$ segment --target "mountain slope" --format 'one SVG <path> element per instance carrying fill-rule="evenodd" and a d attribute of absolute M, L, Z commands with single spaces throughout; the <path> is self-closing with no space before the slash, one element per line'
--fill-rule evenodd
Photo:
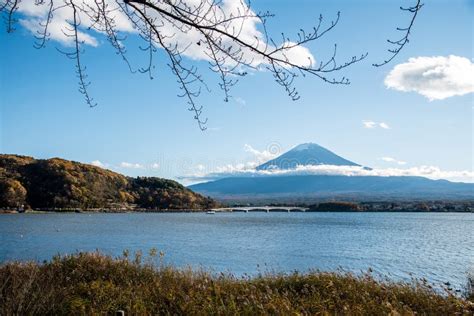
<path fill-rule="evenodd" d="M 454 183 L 444 180 L 432 180 L 420 177 L 399 176 L 395 177 L 326 175 L 259 175 L 251 177 L 231 177 L 190 186 L 192 190 L 219 199 L 227 199 L 244 202 L 250 200 L 270 198 L 281 199 L 296 197 L 306 199 L 349 198 L 354 199 L 452 199 L 474 199 L 474 184 L 462 183 Z M 316 165 L 361 166 L 355 163 L 345 159 L 316 144 L 309 143 L 298 146 L 286 153 L 257 167 L 256 170 L 293 169 L 300 165 Z"/>
<path fill-rule="evenodd" d="M 111 171 L 94 166 L 56 158 L 44 160 L 37 160 L 31 157 L 12 155 L 0 155 L 0 207 L 16 207 L 20 205 L 28 205 L 34 208 L 135 208 L 133 207 L 160 209 L 201 209 L 208 208 L 214 205 L 214 201 L 210 199 L 195 193 L 174 181 L 164 179 L 140 177 L 136 178 L 127 177 Z"/>
<path fill-rule="evenodd" d="M 289 151 L 272 160 L 269 161 L 257 167 L 256 170 L 267 170 L 276 168 L 281 169 L 294 169 L 298 165 L 326 165 L 349 166 L 359 166 L 359 165 L 343 158 L 330 151 L 325 148 L 313 143 L 306 143 L 297 146 Z"/>
<path fill-rule="evenodd" d="M 303 175 L 299 176 L 274 176 L 227 178 L 205 183 L 197 184 L 189 187 L 194 191 L 219 199 L 225 199 L 229 198 L 242 201 L 251 200 L 256 197 L 278 198 L 289 197 L 316 198 L 326 199 L 331 198 L 374 199 L 474 199 L 474 184 L 462 183 L 454 183 L 444 180 L 432 180 L 421 177 L 388 177 L 366 176 L 339 176 L 317 175 Z"/>

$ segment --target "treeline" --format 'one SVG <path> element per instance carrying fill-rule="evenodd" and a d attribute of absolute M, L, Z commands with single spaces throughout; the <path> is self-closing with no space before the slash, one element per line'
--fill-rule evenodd
<path fill-rule="evenodd" d="M 309 211 L 313 211 L 317 212 L 319 211 L 324 212 L 328 212 L 335 211 L 333 212 L 355 211 L 361 211 L 362 209 L 358 204 L 349 202 L 323 202 L 325 203 L 321 203 L 309 206 Z"/>
<path fill-rule="evenodd" d="M 474 201 L 424 201 L 402 202 L 395 202 L 385 201 L 383 202 L 325 202 L 314 204 L 308 206 L 308 211 L 323 211 L 321 212 L 332 211 L 342 212 L 347 211 L 352 212 L 356 211 L 365 212 L 400 212 L 404 211 L 421 212 L 474 212 Z"/>
<path fill-rule="evenodd" d="M 152 177 L 144 177 L 132 178 L 104 169 L 94 166 L 57 158 L 43 160 L 30 157 L 14 155 L 0 155 L 0 208 L 14 208 L 21 207 L 37 209 L 66 209 L 70 208 L 91 209 L 103 208 L 122 209 L 144 208 L 151 209 L 206 209 L 216 206 L 215 202 L 210 198 L 195 193 L 175 181 Z"/>

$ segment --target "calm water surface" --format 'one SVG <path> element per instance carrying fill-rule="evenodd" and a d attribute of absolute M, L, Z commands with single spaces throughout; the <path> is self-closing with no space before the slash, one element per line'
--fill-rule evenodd
<path fill-rule="evenodd" d="M 252 274 L 268 271 L 288 272 L 294 270 L 305 271 L 309 269 L 334 270 L 341 268 L 355 272 L 366 271 L 370 266 L 376 272 L 395 279 L 409 279 L 411 273 L 416 277 L 424 277 L 434 283 L 449 282 L 458 288 L 466 284 L 466 271 L 474 266 L 474 214 L 387 213 L 232 213 L 209 215 L 201 213 L 173 214 L 140 214 L 18 214 L 0 215 L 0 262 L 18 259 L 46 260 L 56 254 L 72 253 L 78 251 L 92 251 L 98 249 L 108 254 L 119 255 L 126 249 L 132 251 L 141 250 L 145 253 L 154 248 L 165 252 L 165 262 L 180 266 L 206 267 L 216 271 L 230 271 L 236 274 Z"/>

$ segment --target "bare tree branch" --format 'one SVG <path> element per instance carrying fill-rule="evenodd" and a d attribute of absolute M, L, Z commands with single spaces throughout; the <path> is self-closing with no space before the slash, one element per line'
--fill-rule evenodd
<path fill-rule="evenodd" d="M 96 20 L 97 30 L 105 32 L 108 40 L 111 45 L 121 57 L 128 67 L 131 73 L 135 73 L 126 55 L 127 51 L 124 44 L 122 42 L 126 40 L 126 36 L 120 36 L 116 28 L 116 22 L 113 16 L 113 10 L 108 9 L 108 4 L 103 0 L 94 0 L 96 11 L 94 8 L 89 6 L 90 10 L 84 12 L 89 15 L 94 14 L 96 15 Z"/>
<path fill-rule="evenodd" d="M 141 50 L 149 52 L 148 53 L 148 59 L 149 61 L 146 67 L 140 68 L 139 71 L 141 73 L 148 73 L 150 80 L 154 79 L 152 72 L 152 71 L 155 67 L 153 61 L 153 55 L 157 50 L 154 44 L 153 35 L 153 29 L 150 27 L 148 27 L 148 34 L 144 35 L 145 34 L 140 34 L 140 37 L 147 42 L 147 46 L 145 47 L 140 47 Z"/>
<path fill-rule="evenodd" d="M 374 63 L 373 66 L 380 67 L 392 61 L 400 52 L 409 41 L 409 36 L 411 32 L 413 25 L 418 13 L 424 4 L 421 3 L 421 0 L 417 0 L 416 5 L 409 7 L 400 7 L 400 10 L 411 13 L 412 15 L 410 23 L 407 27 L 403 28 L 397 27 L 397 31 L 403 32 L 404 33 L 403 37 L 397 40 L 392 40 L 388 39 L 387 41 L 395 47 L 387 50 L 392 55 L 387 59 L 380 63 Z"/>
<path fill-rule="evenodd" d="M 131 3 L 129 5 L 133 7 L 143 18 L 152 32 L 149 35 L 151 41 L 154 34 L 156 37 L 158 42 L 168 55 L 170 59 L 169 66 L 176 77 L 182 91 L 181 97 L 185 97 L 189 106 L 190 106 L 189 110 L 194 112 L 194 118 L 197 122 L 199 127 L 202 131 L 206 130 L 207 118 L 202 120 L 201 116 L 203 107 L 196 104 L 195 99 L 201 94 L 201 88 L 193 89 L 192 85 L 197 82 L 198 83 L 205 84 L 197 73 L 195 68 L 186 68 L 182 63 L 182 59 L 177 47 L 171 47 L 165 44 L 162 36 L 153 20 L 146 14 L 146 8 L 144 8 L 142 12 L 135 4 Z"/>
<path fill-rule="evenodd" d="M 69 2 L 65 2 L 72 8 L 73 18 L 71 23 L 72 29 L 62 30 L 65 36 L 73 38 L 74 48 L 73 52 L 66 52 L 59 49 L 58 50 L 69 58 L 75 60 L 76 64 L 76 74 L 79 80 L 79 91 L 84 97 L 87 105 L 94 108 L 97 104 L 94 100 L 90 95 L 88 91 L 88 87 L 91 83 L 87 79 L 88 77 L 86 73 L 86 67 L 82 66 L 81 61 L 81 54 L 84 50 L 79 46 L 84 44 L 84 41 L 79 39 L 79 33 L 78 29 L 80 25 L 80 22 L 78 16 L 78 8 L 73 0 L 69 0 Z"/>
<path fill-rule="evenodd" d="M 309 30 L 300 29 L 294 39 L 282 34 L 279 40 L 272 39 L 267 30 L 267 22 L 274 15 L 268 12 L 253 12 L 249 1 L 235 0 L 231 11 L 222 0 L 201 0 L 197 1 L 181 0 L 35 0 L 34 4 L 42 13 L 36 35 L 35 47 L 42 48 L 51 37 L 52 30 L 57 30 L 57 19 L 69 16 L 67 23 L 60 24 L 65 38 L 64 42 L 72 44 L 73 50 L 68 52 L 58 49 L 69 58 L 75 60 L 76 74 L 79 80 L 79 90 L 88 105 L 92 107 L 96 105 L 88 90 L 90 83 L 87 79 L 86 68 L 82 63 L 83 47 L 88 44 L 92 45 L 93 35 L 104 35 L 117 54 L 127 65 L 130 71 L 135 73 L 127 56 L 125 32 L 136 33 L 147 43 L 139 47 L 148 56 L 146 65 L 137 69 L 139 73 L 145 73 L 150 79 L 154 79 L 155 55 L 159 49 L 167 56 L 170 69 L 177 80 L 180 91 L 179 96 L 185 98 L 200 129 L 205 130 L 207 119 L 202 118 L 203 108 L 197 101 L 201 91 L 211 91 L 192 60 L 196 56 L 207 61 L 211 70 L 219 78 L 218 86 L 223 92 L 225 103 L 231 98 L 231 89 L 251 70 L 255 71 L 264 70 L 270 72 L 275 80 L 284 90 L 291 100 L 298 100 L 300 96 L 295 86 L 295 78 L 313 76 L 327 83 L 346 85 L 350 83 L 346 76 L 332 77 L 342 70 L 367 58 L 367 52 L 342 62 L 337 61 L 338 46 L 335 44 L 331 55 L 325 60 L 318 56 L 318 63 L 305 46 L 316 41 L 327 34 L 337 26 L 341 16 L 339 12 L 333 21 L 326 23 L 321 15 L 317 21 L 315 26 Z M 7 32 L 12 32 L 17 11 L 21 12 L 20 0 L 3 0 L 0 4 L 0 11 L 4 15 L 7 25 Z M 408 28 L 398 30 L 407 32 L 405 37 L 398 41 L 388 41 L 393 44 L 399 46 L 396 50 L 390 50 L 394 55 L 383 64 L 393 59 L 408 41 L 411 28 L 421 5 L 419 0 L 416 6 L 401 9 L 413 13 L 413 18 Z M 249 24 L 254 29 L 253 33 L 248 33 Z M 132 27 L 124 30 L 124 22 Z M 298 52 L 297 59 L 294 52 Z"/>
<path fill-rule="evenodd" d="M 50 24 L 53 17 L 54 2 L 55 1 L 51 0 L 49 2 L 49 7 L 47 15 L 46 20 L 43 24 L 43 22 L 39 22 L 41 27 L 43 27 L 42 30 L 37 31 L 38 35 L 35 36 L 37 40 L 37 41 L 34 45 L 34 47 L 38 49 L 43 48 L 45 47 L 46 43 L 50 36 L 50 33 L 48 32 L 48 28 Z M 43 4 L 44 1 L 39 1 L 38 0 L 37 5 Z"/>
<path fill-rule="evenodd" d="M 7 33 L 11 33 L 15 30 L 14 25 L 17 21 L 15 18 L 15 14 L 18 9 L 21 0 L 5 0 L 5 3 L 1 4 L 0 7 L 0 12 L 4 12 L 6 16 L 5 15 L 6 25 L 6 29 Z"/>

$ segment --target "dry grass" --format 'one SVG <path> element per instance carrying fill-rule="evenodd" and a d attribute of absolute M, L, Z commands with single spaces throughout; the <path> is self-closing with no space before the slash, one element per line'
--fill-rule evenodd
<path fill-rule="evenodd" d="M 118 310 L 125 310 L 127 315 L 210 315 L 313 315 L 317 314 L 364 315 L 474 315 L 474 304 L 450 294 L 438 295 L 428 285 L 420 283 L 399 283 L 379 282 L 367 275 L 359 277 L 348 274 L 326 273 L 317 272 L 305 274 L 267 275 L 254 278 L 238 278 L 228 275 L 213 275 L 202 271 L 180 270 L 162 265 L 157 267 L 142 261 L 139 254 L 131 259 L 127 256 L 117 259 L 97 253 L 81 253 L 70 256 L 58 257 L 42 264 L 32 263 L 8 263 L 0 266 L 0 315 L 91 314 L 111 314 Z"/>

